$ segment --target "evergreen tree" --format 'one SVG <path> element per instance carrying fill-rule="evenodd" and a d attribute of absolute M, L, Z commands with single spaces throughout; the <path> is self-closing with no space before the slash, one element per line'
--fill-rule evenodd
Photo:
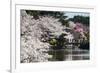
<path fill-rule="evenodd" d="M 68 19 L 71 21 L 76 22 L 74 23 L 79 22 L 87 26 L 89 26 L 90 22 L 89 20 L 90 20 L 89 16 L 81 16 L 77 15 L 79 16 L 73 16 L 75 17 Z"/>

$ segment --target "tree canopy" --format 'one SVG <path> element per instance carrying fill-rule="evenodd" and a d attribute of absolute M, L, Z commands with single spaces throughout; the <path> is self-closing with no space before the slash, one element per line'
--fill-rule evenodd
<path fill-rule="evenodd" d="M 62 24 L 63 25 L 68 26 L 68 21 L 66 20 L 67 16 L 66 17 L 64 12 L 52 11 L 36 11 L 30 10 L 26 10 L 26 13 L 31 15 L 31 17 L 32 15 L 34 19 L 39 19 L 39 16 L 53 16 L 55 18 L 59 18 L 59 20 Z"/>
<path fill-rule="evenodd" d="M 74 23 L 79 22 L 87 26 L 89 26 L 90 22 L 89 20 L 90 20 L 89 16 L 81 16 L 77 15 L 79 16 L 74 16 L 73 18 L 69 18 L 69 20 L 74 22 L 76 22 Z"/>

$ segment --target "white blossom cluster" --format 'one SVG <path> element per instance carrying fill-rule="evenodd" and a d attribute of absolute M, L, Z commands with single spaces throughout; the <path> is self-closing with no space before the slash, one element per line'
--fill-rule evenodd
<path fill-rule="evenodd" d="M 59 19 L 54 18 L 51 16 L 40 16 L 39 19 L 35 19 L 31 16 L 27 14 L 24 10 L 21 10 L 21 58 L 20 58 L 22 63 L 37 62 L 44 62 L 48 61 L 49 58 L 52 58 L 52 56 L 47 53 L 49 50 L 50 44 L 47 42 L 42 42 L 45 41 L 50 37 L 50 35 L 58 36 L 62 34 L 63 33 L 67 33 L 65 32 L 64 31 L 65 27 L 63 26 L 62 25 L 60 21 L 59 23 Z"/>

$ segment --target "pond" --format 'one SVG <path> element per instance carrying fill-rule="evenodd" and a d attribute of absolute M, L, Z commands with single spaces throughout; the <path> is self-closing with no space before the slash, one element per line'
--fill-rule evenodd
<path fill-rule="evenodd" d="M 53 50 L 49 50 L 49 52 L 48 53 L 53 56 L 53 57 L 48 60 L 51 61 L 61 61 L 74 60 L 89 60 L 89 50 L 79 49 L 73 49 L 69 48 L 71 49 L 67 49 Z"/>

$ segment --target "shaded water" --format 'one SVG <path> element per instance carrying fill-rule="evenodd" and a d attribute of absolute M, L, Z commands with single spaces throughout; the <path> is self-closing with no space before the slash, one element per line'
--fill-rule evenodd
<path fill-rule="evenodd" d="M 74 60 L 89 60 L 89 50 L 79 49 L 62 49 L 60 50 L 49 50 L 51 51 L 47 52 L 53 56 L 50 60 L 49 58 L 49 61 L 61 61 Z"/>

